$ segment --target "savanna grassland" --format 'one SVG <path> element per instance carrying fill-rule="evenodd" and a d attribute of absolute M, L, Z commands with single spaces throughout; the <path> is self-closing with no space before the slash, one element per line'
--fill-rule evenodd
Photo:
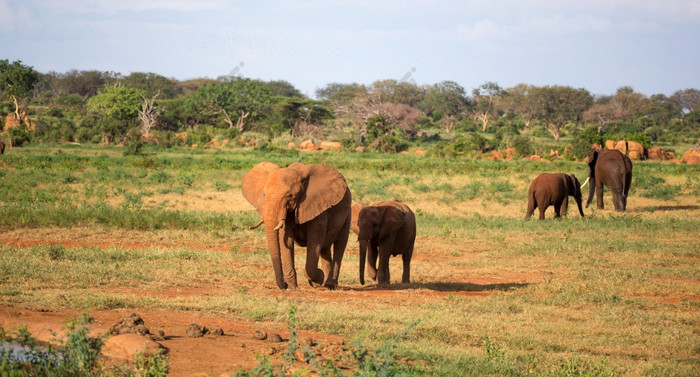
<path fill-rule="evenodd" d="M 636 162 L 627 213 L 613 213 L 611 193 L 605 192 L 605 210 L 585 209 L 586 218 L 580 218 L 571 200 L 568 217 L 556 222 L 550 207 L 546 221 L 524 220 L 529 182 L 541 172 L 573 172 L 582 182 L 587 175 L 587 164 L 575 162 L 490 161 L 366 153 L 308 153 L 281 150 L 219 149 L 146 149 L 143 155 L 124 155 L 124 148 L 61 145 L 13 148 L 0 158 L 0 306 L 21 310 L 58 313 L 72 311 L 166 312 L 185 317 L 203 314 L 242 321 L 254 329 L 261 324 L 285 329 L 289 307 L 295 307 L 298 329 L 377 346 L 417 321 L 394 350 L 401 371 L 414 375 L 697 376 L 700 363 L 700 165 L 648 162 Z M 410 286 L 398 284 L 402 267 L 398 258 L 391 260 L 392 285 L 388 290 L 358 284 L 358 244 L 351 234 L 337 291 L 304 287 L 294 291 L 280 291 L 275 286 L 263 229 L 248 230 L 260 217 L 240 194 L 242 176 L 260 160 L 285 165 L 296 161 L 334 165 L 346 178 L 356 203 L 396 198 L 406 202 L 416 213 L 418 229 Z M 306 252 L 297 249 L 296 266 L 301 277 Z M 217 375 L 236 372 L 236 364 L 222 369 L 200 371 Z"/>

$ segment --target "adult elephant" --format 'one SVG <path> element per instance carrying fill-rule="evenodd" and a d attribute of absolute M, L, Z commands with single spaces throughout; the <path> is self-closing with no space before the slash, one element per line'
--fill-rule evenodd
<path fill-rule="evenodd" d="M 348 239 L 351 217 L 351 193 L 343 176 L 335 169 L 327 165 L 294 163 L 284 169 L 270 162 L 262 162 L 253 167 L 242 179 L 242 191 L 244 196 L 256 209 L 263 219 L 254 228 L 264 223 L 267 241 L 277 285 L 280 289 L 297 288 L 297 278 L 294 263 L 294 243 L 307 249 L 306 265 L 304 270 L 310 284 L 315 287 L 323 285 L 331 289 L 337 288 L 340 266 Z M 319 256 L 322 261 L 322 270 L 318 268 Z"/>
<path fill-rule="evenodd" d="M 402 283 L 410 283 L 410 264 L 414 248 L 416 233 L 416 223 L 414 214 L 408 206 L 396 200 L 378 202 L 366 207 L 361 204 L 353 205 L 353 220 L 352 231 L 357 233 L 360 247 L 360 253 L 359 275 L 360 283 L 364 285 L 365 260 L 367 259 L 367 273 L 370 279 L 375 279 L 379 285 L 390 285 L 389 260 L 390 256 L 402 255 L 403 265 Z M 377 258 L 380 260 L 377 268 Z"/>
<path fill-rule="evenodd" d="M 561 173 L 542 173 L 534 179 L 529 188 L 528 193 L 528 204 L 527 208 L 526 219 L 530 218 L 536 208 L 539 208 L 539 220 L 545 219 L 545 211 L 551 204 L 554 208 L 555 212 L 555 218 L 560 218 L 562 213 L 566 214 L 568 206 L 568 197 L 573 196 L 576 202 L 581 217 L 583 218 L 581 185 L 577 178 L 573 174 L 569 175 Z"/>
<path fill-rule="evenodd" d="M 603 198 L 604 186 L 609 188 L 613 193 L 613 203 L 616 211 L 624 212 L 626 210 L 627 198 L 632 178 L 632 162 L 626 155 L 617 150 L 594 150 L 589 154 L 588 161 L 590 169 L 589 175 L 590 183 L 589 195 L 586 205 L 587 209 L 592 201 L 594 194 L 597 196 L 597 209 L 604 209 L 604 203 Z"/>

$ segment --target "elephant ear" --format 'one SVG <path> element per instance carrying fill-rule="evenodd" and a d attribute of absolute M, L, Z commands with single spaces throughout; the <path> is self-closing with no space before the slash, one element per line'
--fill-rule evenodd
<path fill-rule="evenodd" d="M 588 164 L 590 168 L 590 170 L 589 177 L 594 178 L 595 178 L 595 166 L 599 155 L 599 151 L 597 150 L 593 150 L 588 157 Z"/>
<path fill-rule="evenodd" d="M 242 192 L 245 199 L 255 207 L 258 212 L 262 214 L 265 201 L 264 193 L 263 189 L 271 172 L 281 167 L 271 162 L 261 162 L 252 168 L 242 179 Z"/>
<path fill-rule="evenodd" d="M 379 234 L 379 238 L 382 239 L 386 238 L 392 234 L 396 232 L 404 225 L 405 221 L 406 214 L 402 211 L 392 206 L 385 206 L 384 214 L 382 220 L 382 225 Z"/>
<path fill-rule="evenodd" d="M 569 196 L 570 195 L 575 197 L 579 195 L 576 194 L 580 194 L 580 183 L 573 173 L 569 175 L 566 175 L 566 179 L 569 192 Z"/>
<path fill-rule="evenodd" d="M 338 171 L 331 167 L 323 164 L 311 164 L 307 165 L 300 163 L 294 163 L 287 168 L 295 170 L 301 174 L 305 191 L 305 195 L 299 203 L 296 210 L 295 219 L 296 223 L 301 224 L 308 222 L 318 216 L 326 210 L 339 203 L 343 198 L 348 188 L 347 184 L 344 178 Z"/>
<path fill-rule="evenodd" d="M 357 203 L 352 206 L 351 211 L 351 229 L 354 233 L 359 235 L 359 230 L 358 221 L 359 213 L 362 209 L 366 207 L 363 203 Z"/>

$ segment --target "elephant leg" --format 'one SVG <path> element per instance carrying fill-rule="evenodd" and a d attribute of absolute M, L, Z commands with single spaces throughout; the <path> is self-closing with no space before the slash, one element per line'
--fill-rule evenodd
<path fill-rule="evenodd" d="M 329 261 L 331 261 L 330 267 L 326 277 L 327 281 L 323 284 L 330 289 L 334 289 L 338 286 L 339 274 L 344 254 L 349 236 L 350 224 L 349 218 L 348 220 L 339 233 L 340 235 L 333 243 L 332 259 L 331 257 L 330 248 L 329 249 Z"/>
<path fill-rule="evenodd" d="M 539 206 L 539 218 L 540 220 L 544 220 L 545 218 L 545 212 L 547 207 L 545 206 Z"/>
<path fill-rule="evenodd" d="M 552 207 L 554 207 L 555 216 L 553 217 L 556 219 L 560 219 L 561 217 L 561 204 L 556 204 Z"/>
<path fill-rule="evenodd" d="M 376 281 L 377 279 L 377 264 L 378 250 L 378 246 L 375 242 L 371 242 L 367 258 L 368 258 L 366 268 L 366 274 L 369 279 Z"/>
<path fill-rule="evenodd" d="M 321 268 L 324 274 L 326 281 L 330 279 L 333 271 L 333 263 L 331 251 L 331 247 L 330 246 L 326 247 L 322 247 L 320 254 L 321 264 Z"/>
<path fill-rule="evenodd" d="M 604 192 L 603 187 L 601 183 L 600 187 L 596 186 L 596 195 L 597 205 L 597 209 L 604 209 L 603 190 Z"/>
<path fill-rule="evenodd" d="M 564 216 L 567 215 L 568 209 L 568 196 L 565 196 L 562 202 L 560 210 L 560 216 Z"/>
<path fill-rule="evenodd" d="M 527 219 L 531 217 L 534 211 L 537 207 L 537 205 L 533 198 L 528 201 L 528 205 L 526 214 L 525 219 Z"/>
<path fill-rule="evenodd" d="M 410 284 L 410 264 L 412 256 L 413 250 L 413 246 L 411 246 L 407 252 L 402 255 L 403 266 L 402 283 L 405 284 Z"/>
<path fill-rule="evenodd" d="M 379 264 L 377 272 L 377 281 L 378 285 L 389 285 L 390 283 L 389 261 L 390 257 L 390 251 L 388 250 L 380 249 L 379 258 Z"/>
<path fill-rule="evenodd" d="M 311 286 L 316 287 L 321 286 L 324 282 L 324 272 L 318 268 L 319 257 L 321 256 L 323 241 L 323 239 L 326 233 L 326 226 L 325 222 L 312 220 L 316 223 L 307 228 L 307 255 L 305 269 L 305 273 Z"/>

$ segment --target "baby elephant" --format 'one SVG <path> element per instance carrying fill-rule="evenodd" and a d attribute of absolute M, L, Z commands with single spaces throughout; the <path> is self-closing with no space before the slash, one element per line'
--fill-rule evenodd
<path fill-rule="evenodd" d="M 358 239 L 360 246 L 360 252 L 359 277 L 360 281 L 364 286 L 365 259 L 368 258 L 367 271 L 369 278 L 376 280 L 379 285 L 390 285 L 389 260 L 390 256 L 402 255 L 403 265 L 402 283 L 410 283 L 410 263 L 412 256 L 416 234 L 416 223 L 414 214 L 408 206 L 397 200 L 378 202 L 370 206 L 365 206 L 359 203 L 352 207 L 352 215 L 351 230 L 358 235 Z M 377 258 L 379 258 L 379 265 L 377 269 Z"/>
<path fill-rule="evenodd" d="M 568 203 L 568 196 L 573 196 L 576 201 L 581 217 L 584 217 L 582 206 L 582 202 L 581 185 L 575 176 L 558 173 L 553 174 L 543 173 L 534 179 L 529 188 L 528 195 L 528 203 L 526 219 L 530 217 L 536 208 L 539 208 L 539 219 L 545 219 L 545 211 L 550 205 L 554 206 L 555 212 L 555 218 L 560 218 L 562 213 L 566 214 Z"/>

